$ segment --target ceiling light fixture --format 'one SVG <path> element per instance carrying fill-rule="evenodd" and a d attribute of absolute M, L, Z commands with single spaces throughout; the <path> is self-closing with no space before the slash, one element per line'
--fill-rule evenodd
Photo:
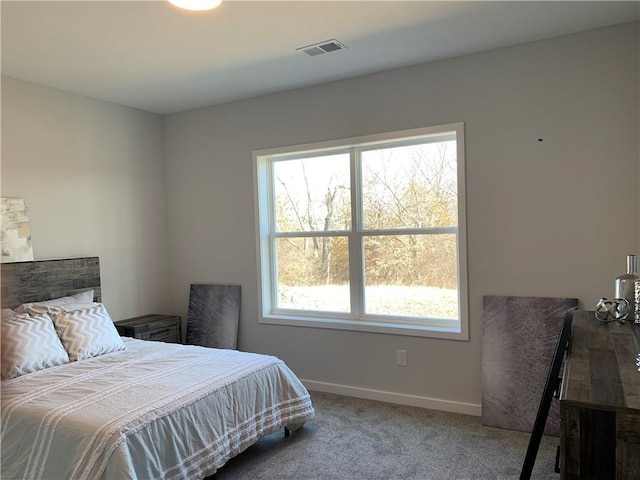
<path fill-rule="evenodd" d="M 221 4 L 222 0 L 169 0 L 170 3 L 179 8 L 189 10 L 200 11 L 209 10 L 217 7 Z"/>

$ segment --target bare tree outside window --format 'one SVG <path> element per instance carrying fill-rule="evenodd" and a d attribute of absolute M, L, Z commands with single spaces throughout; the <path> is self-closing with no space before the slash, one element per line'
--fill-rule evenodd
<path fill-rule="evenodd" d="M 448 141 L 369 150 L 361 152 L 363 231 L 392 231 L 394 234 L 364 235 L 365 313 L 414 317 L 436 316 L 457 319 L 457 281 L 456 236 L 449 233 L 414 232 L 418 229 L 457 227 L 457 187 L 455 141 Z M 348 153 L 273 162 L 276 229 L 280 233 L 295 233 L 301 236 L 278 238 L 276 242 L 278 290 L 278 307 L 299 310 L 350 312 L 349 248 L 347 235 L 315 236 L 316 232 L 349 232 L 352 224 L 350 158 Z"/>

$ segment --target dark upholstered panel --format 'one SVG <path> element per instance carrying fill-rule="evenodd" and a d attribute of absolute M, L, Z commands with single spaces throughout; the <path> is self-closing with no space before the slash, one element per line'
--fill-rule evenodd
<path fill-rule="evenodd" d="M 236 349 L 239 323 L 241 286 L 235 285 L 226 285 L 192 284 L 190 288 L 189 306 L 186 339 L 186 344 L 225 349 Z"/>
<path fill-rule="evenodd" d="M 566 313 L 578 307 L 578 300 L 573 298 L 524 297 L 511 296 L 483 296 L 484 329 L 483 336 L 483 361 L 482 365 L 483 379 L 482 421 L 484 425 L 528 432 L 532 430 L 544 388 L 546 379 Z M 559 406 L 556 400 L 551 406 L 545 431 L 547 435 L 559 436 Z"/>

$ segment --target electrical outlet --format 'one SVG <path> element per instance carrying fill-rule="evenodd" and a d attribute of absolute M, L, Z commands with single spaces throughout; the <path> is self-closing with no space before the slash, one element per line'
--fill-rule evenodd
<path fill-rule="evenodd" d="M 397 366 L 406 366 L 408 365 L 407 360 L 407 351 L 405 350 L 397 350 L 396 353 Z"/>

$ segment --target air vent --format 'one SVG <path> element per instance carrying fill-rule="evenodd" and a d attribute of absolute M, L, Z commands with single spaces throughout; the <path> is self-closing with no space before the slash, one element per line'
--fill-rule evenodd
<path fill-rule="evenodd" d="M 309 56 L 316 56 L 321 54 L 334 52 L 340 50 L 348 48 L 343 44 L 334 39 L 330 39 L 316 44 L 310 45 L 296 49 L 296 51 L 300 51 Z"/>

